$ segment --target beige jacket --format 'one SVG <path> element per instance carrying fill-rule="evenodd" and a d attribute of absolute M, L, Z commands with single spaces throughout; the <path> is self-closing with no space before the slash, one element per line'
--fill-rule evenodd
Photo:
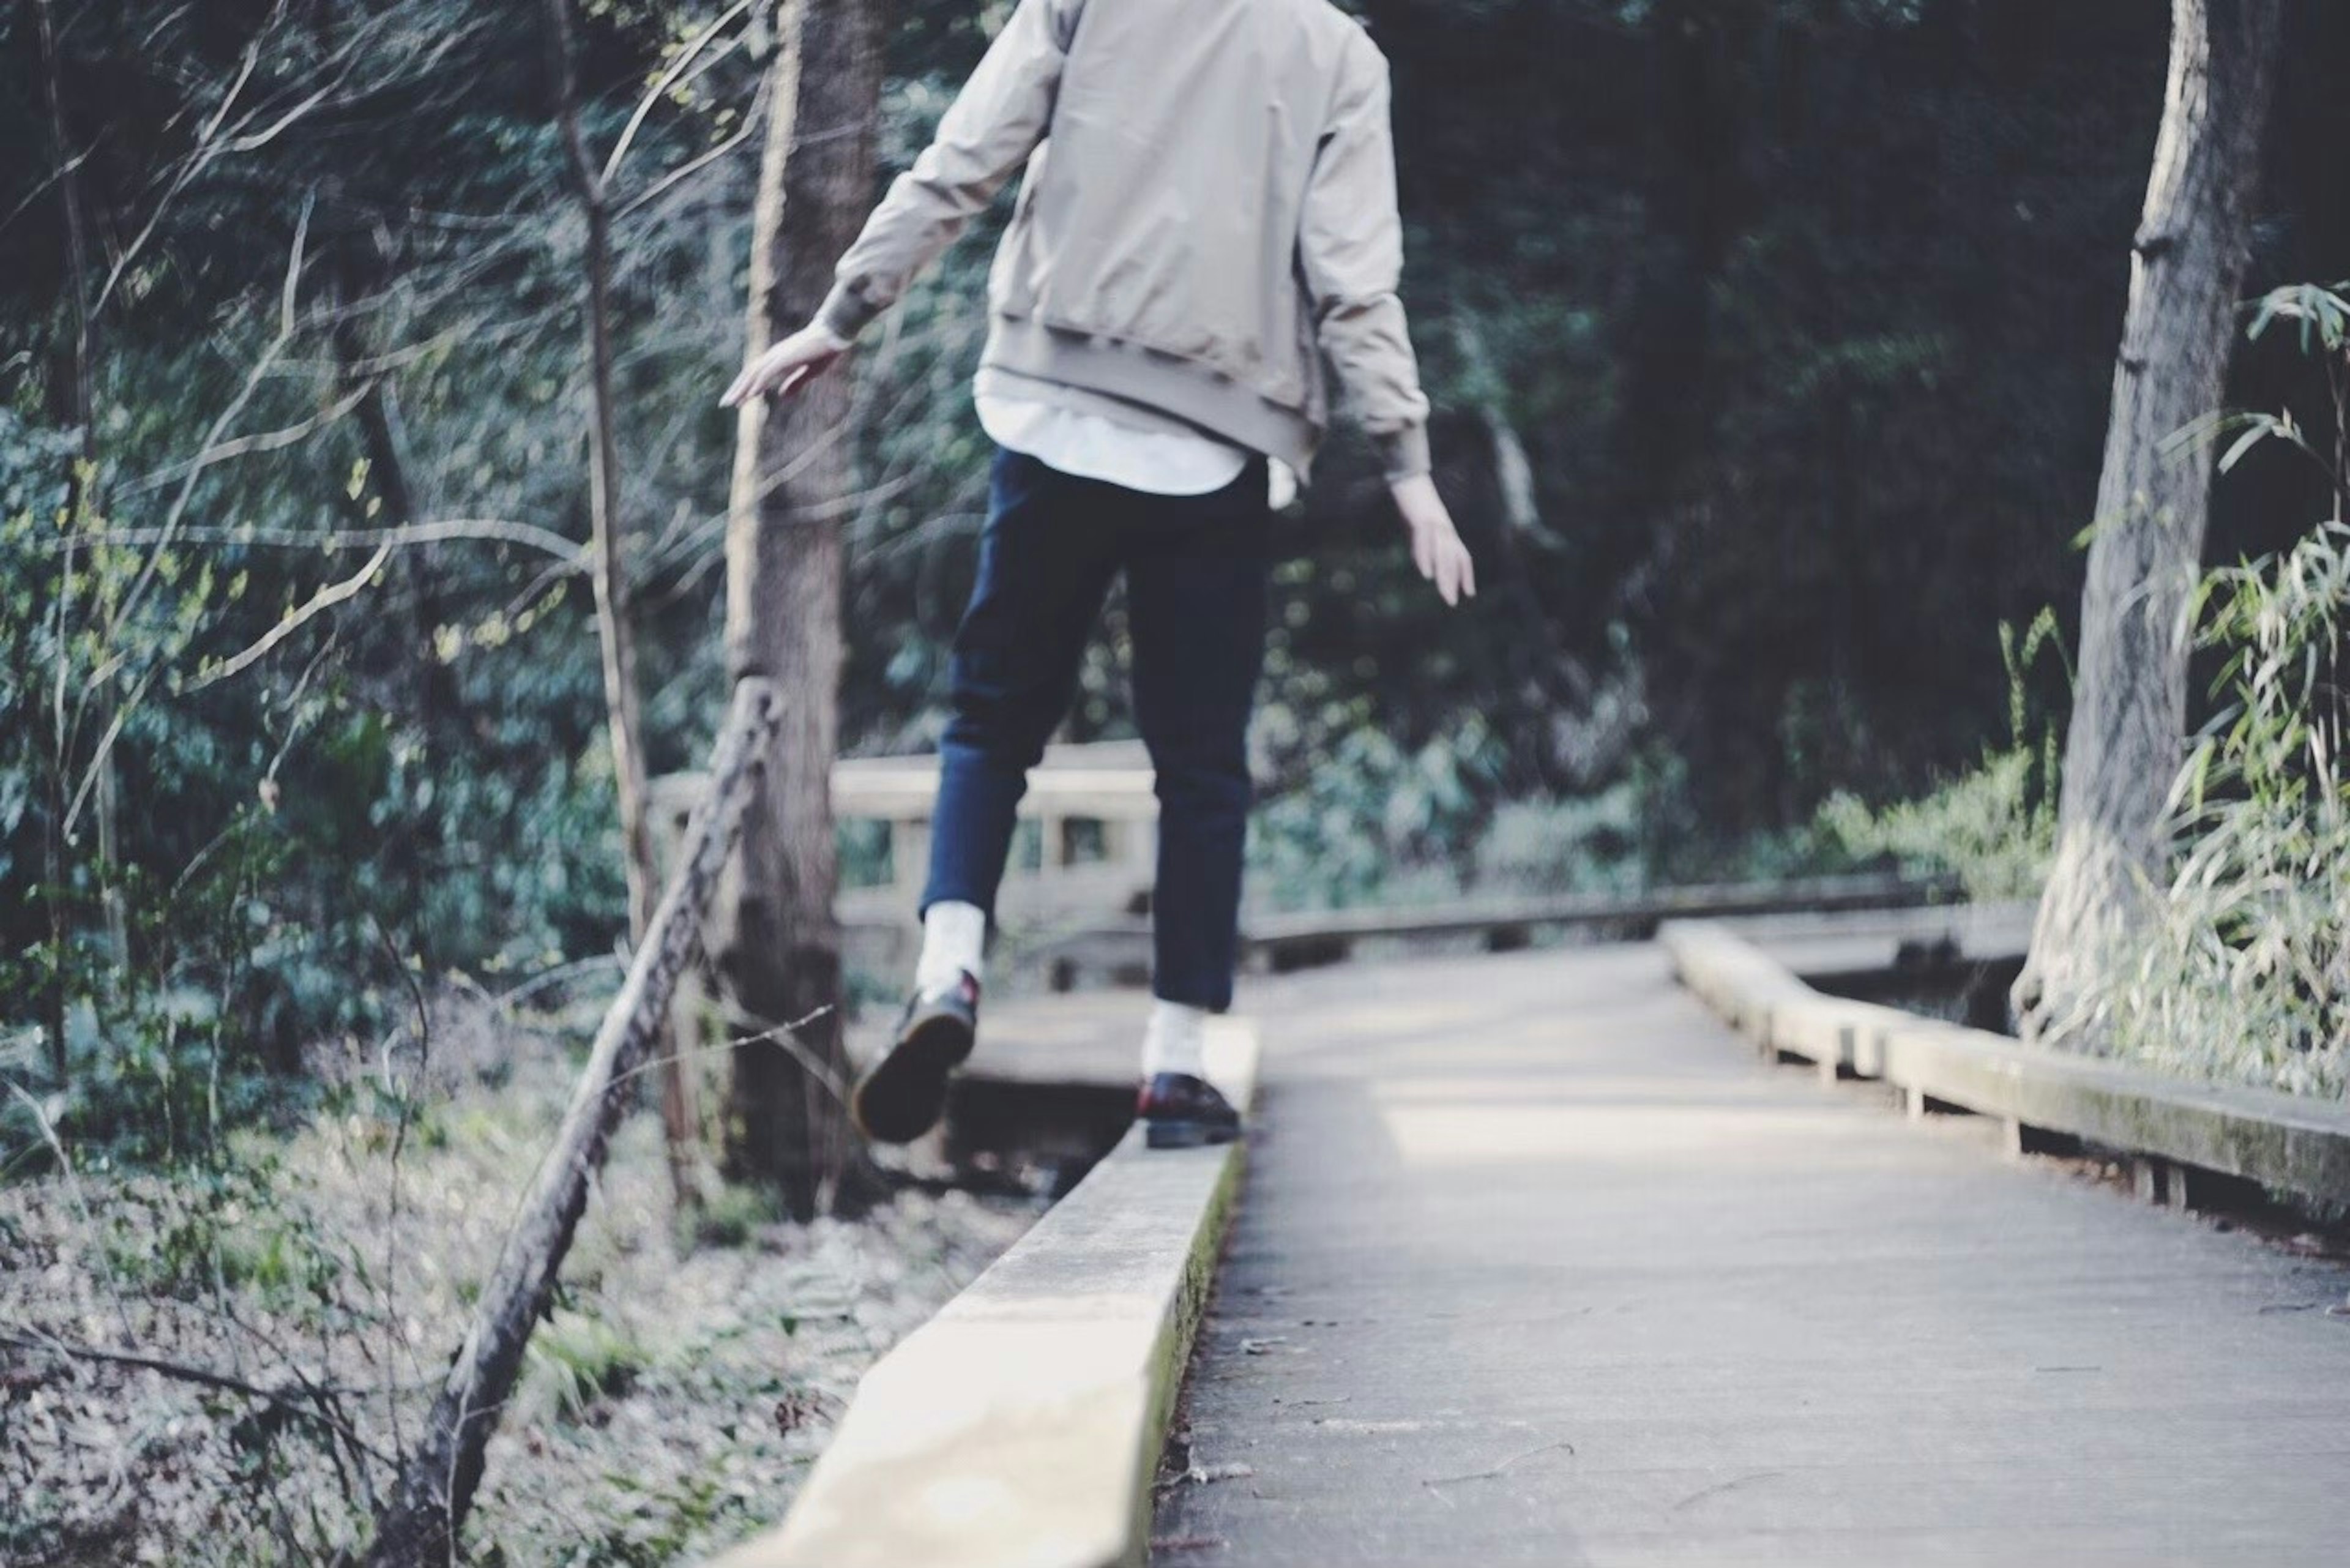
<path fill-rule="evenodd" d="M 1428 470 L 1427 409 L 1397 288 L 1401 264 L 1385 60 L 1360 26 L 1323 0 L 1022 0 L 912 169 L 899 177 L 844 258 L 819 319 L 848 337 L 895 300 L 1024 161 L 1028 170 L 990 277 L 991 328 L 983 367 L 1066 390 L 1073 406 L 1107 397 L 1162 412 L 1306 471 L 1329 423 L 1325 355 L 1393 478 Z"/>

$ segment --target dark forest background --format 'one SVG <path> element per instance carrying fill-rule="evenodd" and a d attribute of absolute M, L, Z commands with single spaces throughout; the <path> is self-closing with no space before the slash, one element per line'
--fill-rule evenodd
<path fill-rule="evenodd" d="M 1488 585 L 1471 613 L 1449 615 L 1415 578 L 1365 452 L 1343 441 L 1282 536 L 1281 610 L 1264 700 L 1260 890 L 1295 902 L 1370 898 L 1414 866 L 1457 883 L 1679 880 L 1833 864 L 1811 823 L 1831 792 L 1898 796 L 1972 760 L 2009 721 L 1998 627 L 2074 609 L 2136 218 L 2160 105 L 2168 15 L 2141 0 L 1388 0 L 1358 6 L 1393 62 L 1414 324 L 1436 406 L 1438 469 Z M 367 558 L 326 533 L 484 518 L 587 538 L 580 223 L 567 198 L 537 8 L 476 0 L 54 0 L 62 109 L 91 229 L 93 425 L 72 431 L 67 250 L 30 5 L 0 14 L 0 994 L 130 951 L 150 973 L 206 976 L 284 1053 L 398 996 L 403 970 L 522 971 L 609 950 L 625 919 L 588 576 L 544 543 L 456 535 L 395 552 L 379 585 L 213 685 L 203 675 Z M 760 30 L 660 95 L 615 180 L 623 474 L 652 772 L 689 765 L 718 721 L 722 530 L 733 425 L 714 401 L 741 356 Z M 864 349 L 842 725 L 851 753 L 926 746 L 983 505 L 983 449 L 966 389 L 983 324 L 983 228 Z M 2350 12 L 2295 5 L 2248 291 L 2350 272 L 2350 215 L 2333 154 L 2350 136 L 2339 77 Z M 890 22 L 884 164 L 910 160 L 1004 7 L 904 0 Z M 579 47 L 590 141 L 609 149 L 663 58 L 723 9 L 614 0 L 587 7 Z M 2287 459 L 2258 452 L 2219 488 L 2215 556 L 2274 547 L 2314 510 Z M 83 918 L 59 944 L 27 889 L 42 874 L 43 791 L 95 778 L 81 831 L 116 801 L 115 846 L 62 867 Z M 2241 354 L 2239 404 L 2288 405 L 2312 371 L 2288 340 Z M 1113 638 L 1089 665 L 1073 737 L 1128 733 Z M 1503 812 L 1539 824 L 1538 849 L 1492 848 Z M 120 719 L 107 777 L 87 771 L 97 724 Z M 77 489 L 87 542 L 67 552 L 55 519 Z M 2031 671 L 2040 700 L 2062 711 L 2061 659 Z M 88 712 L 62 767 L 56 716 Z M 161 574 L 140 575 L 157 530 L 172 534 Z"/>
<path fill-rule="evenodd" d="M 916 155 L 1011 0 L 0 0 L 0 1560 L 77 1563 L 442 1562 L 452 1532 L 484 1563 L 688 1562 L 771 1521 L 870 1358 L 1001 1252 L 1081 1164 L 931 1150 L 877 1157 L 847 1125 L 847 1013 L 879 1035 L 905 976 L 883 969 L 889 824 L 833 820 L 830 668 L 848 755 L 928 750 L 984 508 L 987 449 L 969 401 L 997 219 L 981 223 L 836 375 L 761 422 L 719 409 L 750 338 L 794 330 L 869 195 Z M 2349 5 L 2299 0 L 1363 0 L 1357 10 L 1392 61 L 1412 318 L 1434 407 L 1437 479 L 1479 561 L 1480 597 L 1450 611 L 1412 568 L 1392 499 L 1360 441 L 1343 433 L 1278 531 L 1277 607 L 1256 730 L 1252 898 L 1272 908 L 1415 904 L 1894 868 L 1985 905 L 2039 900 L 2022 978 L 1968 982 L 2003 994 L 2022 1041 L 2336 1101 L 2350 1080 L 2350 790 L 2343 773 L 2350 491 Z M 1019 985 L 1147 896 L 1118 864 L 994 953 Z M 1130 735 L 1116 601 L 1067 728 L 1081 742 Z M 652 842 L 685 797 L 703 799 L 702 850 L 663 873 Z M 732 702 L 712 788 L 641 785 L 702 763 Z M 2173 31 L 2181 81 L 2155 162 Z"/>

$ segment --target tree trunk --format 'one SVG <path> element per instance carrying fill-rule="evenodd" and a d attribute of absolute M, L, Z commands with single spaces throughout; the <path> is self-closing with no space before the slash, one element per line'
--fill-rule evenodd
<path fill-rule="evenodd" d="M 2282 0 L 2176 0 L 2165 107 L 2141 223 L 2134 240 L 2131 281 L 2085 587 L 2077 681 L 2064 757 L 2055 858 L 2013 1000 L 2024 1037 L 2044 1041 L 2074 1033 L 2100 965 L 2123 950 L 2142 923 L 2161 862 L 2160 815 L 2185 746 L 2188 653 L 2182 620 L 2205 544 L 2212 463 L 2205 448 L 2172 445 L 2180 430 L 2219 407 L 2236 331 L 2234 310 L 2247 257 L 2252 201 L 2275 67 Z"/>
<path fill-rule="evenodd" d="M 78 431 L 78 456 L 68 472 L 65 513 L 70 527 L 79 527 L 86 475 L 96 456 L 92 386 L 92 315 L 88 282 L 88 236 L 78 161 L 72 151 L 64 108 L 63 75 L 50 0 L 30 0 L 40 65 L 43 104 L 50 136 L 66 239 L 66 290 L 72 334 L 58 412 Z M 61 685 L 54 735 L 44 841 L 43 902 L 49 930 L 50 966 L 42 982 L 42 1020 L 49 1039 L 52 1072 L 61 1087 L 69 1078 L 68 1021 L 72 992 L 69 954 L 72 923 L 64 829 L 70 765 Z M 110 884 L 113 809 L 110 763 L 105 764 L 99 815 L 109 931 L 118 929 L 119 910 Z M 61 565 L 65 582 L 71 583 L 76 556 L 69 544 Z"/>
<path fill-rule="evenodd" d="M 381 1512 L 366 1562 L 372 1568 L 419 1568 L 456 1561 L 455 1544 L 483 1473 L 485 1446 L 512 1392 L 530 1335 L 551 1304 L 557 1277 L 619 1117 L 635 1095 L 632 1078 L 661 1034 L 670 1001 L 699 940 L 700 928 L 772 751 L 780 703 L 772 686 L 753 680 L 740 683 L 711 764 L 711 791 L 687 836 L 682 856 L 601 1027 L 549 1158 L 507 1239 L 424 1429 Z"/>
<path fill-rule="evenodd" d="M 78 161 L 71 151 L 64 109 L 62 67 L 57 48 L 50 0 L 30 0 L 38 47 L 44 108 L 53 145 L 56 174 L 67 242 L 66 296 L 71 309 L 72 340 L 68 355 L 64 411 L 79 431 L 79 452 L 84 462 L 95 457 L 95 433 L 92 422 L 91 356 L 92 322 L 87 275 L 88 240 Z M 68 494 L 68 512 L 78 495 L 79 475 L 74 474 Z"/>
<path fill-rule="evenodd" d="M 587 335 L 591 364 L 591 526 L 595 594 L 608 722 L 623 846 L 632 943 L 647 940 L 658 884 L 647 817 L 648 787 L 623 531 L 619 516 L 621 493 L 610 311 L 610 213 L 606 184 L 590 155 L 579 123 L 568 0 L 546 0 L 557 115 L 572 182 L 587 226 Z M 686 1065 L 665 1033 L 659 1052 L 664 1130 L 676 1207 L 681 1214 L 700 1206 L 698 1141 Z"/>
<path fill-rule="evenodd" d="M 733 1005 L 761 1030 L 800 1023 L 790 1036 L 744 1045 L 733 1054 L 727 1141 L 729 1173 L 775 1186 L 791 1213 L 811 1215 L 837 1198 L 856 1160 L 843 1105 L 812 1067 L 838 1083 L 847 1073 L 841 1036 L 842 963 L 833 905 L 838 871 L 827 781 L 836 750 L 841 660 L 842 504 L 851 487 L 850 379 L 837 369 L 791 398 L 746 408 L 742 414 L 728 523 L 727 659 L 735 676 L 765 676 L 781 688 L 786 706 L 764 795 L 746 826 L 736 881 L 723 899 L 713 944 L 720 979 Z M 878 14 L 870 0 L 784 0 L 754 218 L 749 316 L 751 353 L 810 320 L 828 286 L 833 263 L 853 239 L 872 200 L 874 132 L 881 76 Z"/>

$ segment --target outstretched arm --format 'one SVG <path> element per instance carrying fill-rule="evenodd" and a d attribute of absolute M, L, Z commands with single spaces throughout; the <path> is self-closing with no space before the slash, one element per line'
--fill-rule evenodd
<path fill-rule="evenodd" d="M 785 396 L 831 365 L 868 322 L 898 300 L 914 277 L 935 260 L 1027 159 L 1049 130 L 1062 71 L 1084 0 L 1022 0 L 941 122 L 934 140 L 910 169 L 899 176 L 837 268 L 835 285 L 811 326 L 782 340 L 743 371 L 722 400 L 729 406 L 768 393 Z"/>
<path fill-rule="evenodd" d="M 1299 260 L 1315 313 L 1317 338 L 1358 419 L 1379 450 L 1393 496 L 1409 532 L 1414 563 L 1450 605 L 1475 593 L 1473 564 L 1432 481 L 1426 426 L 1429 411 L 1398 290 L 1403 260 L 1385 60 L 1367 37 L 1352 42 L 1346 71 L 1313 171 L 1301 223 Z"/>

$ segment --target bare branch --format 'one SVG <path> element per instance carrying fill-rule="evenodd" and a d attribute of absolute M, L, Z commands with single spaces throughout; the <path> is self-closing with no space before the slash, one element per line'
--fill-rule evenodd
<path fill-rule="evenodd" d="M 374 384 L 369 381 L 315 416 L 282 429 L 232 439 L 123 485 L 118 493 L 131 497 L 158 489 L 194 470 L 251 453 L 275 452 L 295 444 L 344 416 L 369 394 Z"/>
<path fill-rule="evenodd" d="M 753 0 L 741 0 L 713 20 L 681 50 L 643 95 L 617 141 L 600 174 L 601 182 L 608 185 L 615 180 L 636 134 L 653 106 L 720 31 L 749 10 Z M 739 45 L 739 40 L 711 60 L 712 65 Z"/>
<path fill-rule="evenodd" d="M 614 213 L 616 220 L 630 215 L 689 178 L 743 145 L 756 128 L 756 120 L 747 120 L 736 133 L 674 170 L 642 192 L 619 206 Z"/>
<path fill-rule="evenodd" d="M 548 556 L 569 569 L 583 569 L 588 561 L 584 546 L 539 525 L 502 519 L 451 519 L 382 528 L 310 531 L 244 525 L 167 529 L 158 527 L 93 530 L 67 540 L 51 541 L 47 547 L 55 552 L 93 544 L 147 545 L 172 542 L 326 550 L 389 545 L 396 549 L 464 540 L 518 545 Z"/>
<path fill-rule="evenodd" d="M 240 389 L 209 428 L 201 452 L 216 448 L 225 429 L 243 410 L 292 339 L 295 331 L 294 303 L 304 256 L 311 202 L 307 198 L 290 249 L 282 296 L 280 332 L 265 348 Z M 157 544 L 115 612 L 118 623 L 126 622 L 157 575 L 167 545 L 174 535 L 192 498 L 196 482 L 207 465 L 200 462 L 190 469 L 164 522 Z"/>
<path fill-rule="evenodd" d="M 213 1369 L 135 1352 L 111 1350 L 71 1342 L 43 1332 L 26 1335 L 0 1330 L 0 1344 L 73 1359 L 157 1372 L 173 1379 L 261 1400 L 286 1414 L 323 1427 L 343 1441 L 390 1466 L 394 1459 L 360 1438 L 348 1424 L 296 1398 L 294 1389 L 273 1388 Z M 331 1392 L 294 1370 L 299 1390 L 323 1405 Z"/>
<path fill-rule="evenodd" d="M 307 604 L 280 622 L 259 640 L 222 665 L 189 682 L 182 691 L 192 692 L 234 677 L 262 658 L 292 633 L 317 615 L 357 596 L 390 558 L 394 546 L 389 541 L 380 545 L 366 566 L 348 578 L 320 589 Z"/>
<path fill-rule="evenodd" d="M 176 171 L 168 189 L 157 200 L 141 229 L 117 256 L 91 307 L 93 314 L 101 313 L 126 272 L 148 244 L 175 199 L 204 171 L 217 152 L 215 141 L 221 127 L 253 75 L 267 29 L 258 31 L 240 59 L 237 73 L 224 93 L 215 112 L 199 131 L 195 150 Z"/>
<path fill-rule="evenodd" d="M 700 943 L 702 921 L 741 832 L 743 810 L 759 779 L 780 718 L 781 694 L 764 680 L 738 682 L 729 720 L 713 752 L 709 794 L 694 815 L 686 849 L 604 1020 L 556 1142 L 500 1251 L 423 1434 L 402 1469 L 396 1492 L 378 1517 L 376 1537 L 364 1560 L 377 1568 L 414 1568 L 451 1557 L 482 1472 L 485 1446 L 513 1387 L 527 1343 L 551 1296 L 626 1100 L 618 1085 L 643 1061 L 661 1030 L 679 975 Z"/>
<path fill-rule="evenodd" d="M 314 192 L 306 195 L 297 221 L 281 290 L 280 333 L 289 340 L 296 331 L 298 290 L 308 227 L 317 199 Z"/>
<path fill-rule="evenodd" d="M 240 136 L 226 143 L 221 151 L 224 153 L 239 153 L 255 151 L 265 146 L 302 118 L 331 98 L 348 76 L 349 67 L 348 64 L 337 78 L 299 101 L 272 124 L 261 130 Z"/>
<path fill-rule="evenodd" d="M 67 158 L 41 180 L 33 185 L 22 200 L 4 216 L 0 216 L 0 231 L 4 231 L 45 194 L 48 190 L 77 171 L 91 154 L 95 148 L 86 148 L 81 151 Z"/>
<path fill-rule="evenodd" d="M 137 709 L 161 667 L 151 667 L 142 676 L 128 700 L 116 709 L 99 739 L 63 819 L 60 835 L 70 842 L 81 812 L 94 788 L 105 775 L 111 751 L 119 740 L 130 714 Z M 113 672 L 111 665 L 92 673 L 90 683 L 92 689 L 101 689 Z"/>

